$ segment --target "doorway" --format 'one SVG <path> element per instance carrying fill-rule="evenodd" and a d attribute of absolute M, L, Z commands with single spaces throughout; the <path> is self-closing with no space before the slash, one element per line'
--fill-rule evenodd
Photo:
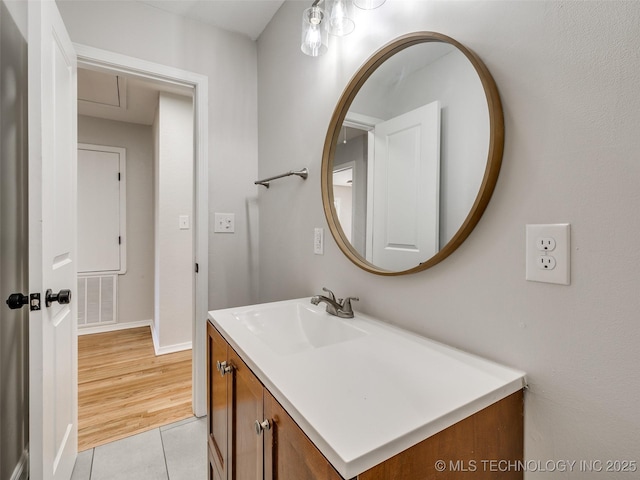
<path fill-rule="evenodd" d="M 159 327 L 155 332 L 154 345 L 158 354 L 168 353 L 192 347 L 192 411 L 198 417 L 206 414 L 206 356 L 205 329 L 207 313 L 208 241 L 207 205 L 208 201 L 207 134 L 208 130 L 207 107 L 207 78 L 200 75 L 81 45 L 74 45 L 78 58 L 78 68 L 121 78 L 119 81 L 141 85 L 152 91 L 171 100 L 186 94 L 192 97 L 191 125 L 192 131 L 188 141 L 192 148 L 190 168 L 190 177 L 193 183 L 192 211 L 177 216 L 170 225 L 183 234 L 185 229 L 192 233 L 190 260 L 183 262 L 183 266 L 189 269 L 193 283 L 191 322 L 191 335 L 187 342 L 179 341 L 177 345 L 165 342 L 164 331 L 171 339 L 173 327 Z M 162 297 L 162 287 L 154 277 L 154 311 L 162 307 L 158 303 Z M 127 268 L 131 267 L 131 252 L 128 252 Z M 154 313 L 153 324 L 157 321 Z M 154 217 L 159 213 L 154 211 Z"/>
<path fill-rule="evenodd" d="M 192 333 L 194 313 L 193 302 L 195 276 L 193 246 L 194 163 L 193 144 L 193 88 L 140 79 L 136 76 L 79 67 L 78 72 L 78 277 L 76 295 L 78 306 L 78 391 L 79 449 L 83 450 L 192 416 Z"/>

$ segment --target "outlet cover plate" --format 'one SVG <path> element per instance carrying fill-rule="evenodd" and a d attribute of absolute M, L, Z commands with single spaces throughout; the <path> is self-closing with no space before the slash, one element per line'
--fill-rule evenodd
<path fill-rule="evenodd" d="M 214 233 L 235 233 L 235 215 L 232 213 L 215 213 L 214 218 Z"/>
<path fill-rule="evenodd" d="M 526 227 L 526 280 L 540 282 L 566 285 L 570 285 L 570 224 L 540 224 L 532 225 L 528 224 Z M 544 269 L 539 267 L 540 258 L 545 255 L 552 256 L 555 260 L 555 266 L 551 269 Z M 541 239 L 553 239 L 555 242 L 555 248 L 547 253 L 541 251 L 538 244 Z"/>

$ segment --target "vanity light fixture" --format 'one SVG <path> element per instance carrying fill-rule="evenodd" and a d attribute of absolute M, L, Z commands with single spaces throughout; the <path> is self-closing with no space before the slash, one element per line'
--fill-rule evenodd
<path fill-rule="evenodd" d="M 304 54 L 314 57 L 324 54 L 328 49 L 328 30 L 326 27 L 325 15 L 322 9 L 318 5 L 321 0 L 315 0 L 312 6 L 304 11 L 302 23 L 302 38 L 301 49 Z"/>
<path fill-rule="evenodd" d="M 302 52 L 313 57 L 321 55 L 328 51 L 328 34 L 336 36 L 346 36 L 355 30 L 355 23 L 353 19 L 353 5 L 367 10 L 376 8 L 383 4 L 386 0 L 314 0 L 311 7 L 303 11 L 301 47 Z M 321 8 L 321 3 L 325 3 L 325 9 Z"/>

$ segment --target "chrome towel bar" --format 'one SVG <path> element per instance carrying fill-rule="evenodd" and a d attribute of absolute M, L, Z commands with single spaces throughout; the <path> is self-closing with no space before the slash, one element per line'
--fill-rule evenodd
<path fill-rule="evenodd" d="M 271 177 L 261 180 L 255 181 L 254 184 L 258 185 L 262 185 L 269 189 L 270 181 L 281 178 L 294 175 L 301 177 L 302 179 L 306 179 L 308 176 L 308 168 L 304 168 L 298 171 L 293 171 L 293 170 L 283 174 Z"/>

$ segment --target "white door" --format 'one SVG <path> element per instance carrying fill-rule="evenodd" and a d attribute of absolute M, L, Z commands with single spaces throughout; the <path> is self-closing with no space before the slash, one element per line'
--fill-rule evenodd
<path fill-rule="evenodd" d="M 28 3 L 29 153 L 29 276 L 30 292 L 41 292 L 41 309 L 30 313 L 29 327 L 30 477 L 39 480 L 68 480 L 71 476 L 77 453 L 77 350 L 76 323 L 77 307 L 73 292 L 69 304 L 63 292 L 76 286 L 76 171 L 77 154 L 76 111 L 76 56 L 54 1 L 34 1 Z M 59 299 L 46 306 L 46 293 L 49 288 L 54 295 L 62 292 Z"/>
<path fill-rule="evenodd" d="M 126 274 L 126 258 L 125 254 L 126 238 L 125 234 L 126 224 L 126 197 L 125 176 L 126 152 L 124 148 L 83 144 L 78 145 L 77 199 L 78 203 L 78 236 L 77 269 L 79 273 L 112 272 Z"/>
<path fill-rule="evenodd" d="M 439 250 L 439 219 L 440 111 L 439 102 L 434 102 L 375 125 L 375 132 L 373 179 L 368 193 L 372 222 L 372 235 L 371 262 L 384 269 L 398 271 L 410 269 L 427 260 Z"/>

